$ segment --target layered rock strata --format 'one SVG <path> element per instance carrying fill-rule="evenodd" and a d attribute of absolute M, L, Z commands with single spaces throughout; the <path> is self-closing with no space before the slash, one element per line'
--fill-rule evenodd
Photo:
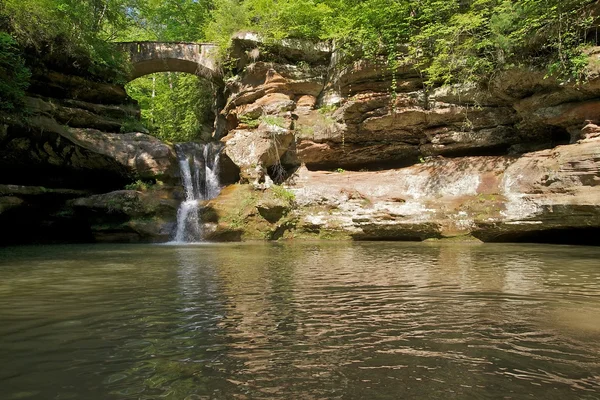
<path fill-rule="evenodd" d="M 213 201 L 215 236 L 248 238 L 307 237 L 419 240 L 431 238 L 471 236 L 487 241 L 532 240 L 553 240 L 558 236 L 575 237 L 574 232 L 585 234 L 599 228 L 598 209 L 600 205 L 598 157 L 600 108 L 600 82 L 597 71 L 598 58 L 592 50 L 589 71 L 590 81 L 584 84 L 563 83 L 536 70 L 515 69 L 501 73 L 484 87 L 468 86 L 425 88 L 423 79 L 410 64 L 391 71 L 373 61 L 339 62 L 334 53 L 328 63 L 317 57 L 291 64 L 280 48 L 275 58 L 269 48 L 247 40 L 240 44 L 240 74 L 227 83 L 228 100 L 220 116 L 226 123 L 223 140 L 227 154 L 242 170 L 242 180 L 258 190 L 234 188 Z M 295 200 L 281 220 L 273 222 L 262 217 L 258 205 L 270 182 L 286 181 L 286 188 L 295 194 Z M 241 209 L 237 199 L 251 199 Z"/>
<path fill-rule="evenodd" d="M 497 76 L 486 87 L 462 86 L 426 89 L 423 79 L 411 64 L 392 71 L 376 63 L 363 60 L 348 64 L 336 63 L 333 56 L 331 65 L 301 63 L 293 65 L 269 62 L 269 52 L 261 59 L 261 48 L 246 51 L 254 56 L 239 75 L 228 83 L 228 101 L 221 114 L 227 125 L 224 138 L 230 158 L 246 172 L 248 181 L 257 178 L 256 167 L 263 167 L 263 173 L 277 165 L 291 166 L 304 164 L 311 170 L 334 169 L 338 168 L 358 170 L 402 167 L 414 164 L 427 157 L 436 156 L 450 157 L 518 154 L 575 142 L 582 137 L 582 129 L 586 124 L 599 122 L 600 79 L 591 71 L 592 80 L 584 84 L 564 84 L 535 70 L 511 70 Z"/>
<path fill-rule="evenodd" d="M 111 206 L 119 198 L 119 194 L 108 194 L 111 200 L 101 213 L 98 202 L 72 201 L 76 198 L 123 189 L 127 185 L 140 180 L 144 187 L 162 183 L 160 196 L 173 199 L 177 189 L 170 185 L 179 185 L 179 174 L 175 152 L 172 147 L 151 136 L 139 132 L 139 109 L 127 95 L 122 86 L 89 81 L 84 78 L 50 71 L 33 77 L 25 111 L 18 117 L 5 115 L 0 123 L 0 189 L 0 223 L 7 228 L 0 235 L 3 243 L 42 241 L 90 241 L 99 238 L 97 226 L 114 227 L 119 213 L 123 224 L 129 221 L 139 229 L 128 226 L 116 238 L 127 238 L 127 241 L 165 239 L 164 228 L 161 223 L 141 225 L 139 219 L 175 220 L 176 209 L 162 210 L 156 216 L 123 213 Z M 154 197 L 141 192 L 133 192 L 139 208 L 146 209 L 156 203 Z M 99 222 L 99 215 L 104 215 L 104 223 Z M 82 211 L 89 205 L 89 214 Z M 92 213 L 95 218 L 87 218 Z"/>
<path fill-rule="evenodd" d="M 410 64 L 391 71 L 374 60 L 342 61 L 326 46 L 295 42 L 265 45 L 252 35 L 242 35 L 233 41 L 238 73 L 227 81 L 214 135 L 224 143 L 222 171 L 228 171 L 226 183 L 234 183 L 201 209 L 207 237 L 213 240 L 303 238 L 377 240 L 420 240 L 440 238 L 474 238 L 486 241 L 549 241 L 599 244 L 600 83 L 597 52 L 590 50 L 589 81 L 583 84 L 560 82 L 535 69 L 507 70 L 482 86 L 426 87 L 422 78 Z M 25 242 L 29 231 L 68 240 L 125 241 L 166 241 L 173 226 L 178 196 L 179 172 L 173 147 L 134 129 L 139 109 L 129 101 L 123 87 L 87 81 L 83 78 L 51 72 L 33 78 L 26 120 L 4 119 L 0 126 L 0 224 L 19 227 Z M 13 235 L 6 229 L 2 240 L 9 243 Z"/>
<path fill-rule="evenodd" d="M 485 156 L 433 159 L 407 168 L 365 172 L 345 171 L 341 172 L 311 171 L 301 167 L 287 187 L 288 199 L 273 203 L 273 190 L 254 190 L 251 185 L 236 185 L 211 202 L 213 230 L 212 238 L 219 239 L 303 238 L 374 240 L 419 240 L 447 238 L 475 238 L 484 241 L 545 241 L 562 243 L 597 244 L 600 224 L 600 138 L 590 138 L 577 143 L 531 153 L 521 156 Z M 264 209 L 276 211 L 269 214 Z"/>

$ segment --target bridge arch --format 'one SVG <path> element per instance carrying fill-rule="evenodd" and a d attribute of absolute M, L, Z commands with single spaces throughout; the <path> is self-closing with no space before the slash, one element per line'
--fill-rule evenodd
<path fill-rule="evenodd" d="M 132 66 L 130 81 L 142 76 L 158 72 L 185 72 L 205 78 L 220 86 L 223 85 L 222 75 L 217 65 L 217 56 L 218 50 L 217 45 L 208 43 L 187 43 L 179 42 L 175 43 L 163 42 L 124 42 L 118 44 L 122 51 L 129 55 Z"/>

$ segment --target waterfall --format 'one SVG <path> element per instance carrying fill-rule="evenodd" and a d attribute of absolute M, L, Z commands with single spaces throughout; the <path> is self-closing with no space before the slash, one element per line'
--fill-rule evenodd
<path fill-rule="evenodd" d="M 174 146 L 179 160 L 181 177 L 185 192 L 185 200 L 180 204 L 177 215 L 177 225 L 176 232 L 173 242 L 178 243 L 189 243 L 203 241 L 203 230 L 199 215 L 202 202 L 216 197 L 221 190 L 218 173 L 218 168 L 221 145 L 212 143 L 205 144 L 195 143 L 185 143 Z"/>

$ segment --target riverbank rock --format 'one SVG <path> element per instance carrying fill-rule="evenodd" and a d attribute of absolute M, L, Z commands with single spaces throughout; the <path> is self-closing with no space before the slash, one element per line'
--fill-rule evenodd
<path fill-rule="evenodd" d="M 3 242 L 24 242 L 49 240 L 88 241 L 96 240 L 86 219 L 80 219 L 83 214 L 76 215 L 67 204 L 72 198 L 119 190 L 135 182 L 151 185 L 156 183 L 179 184 L 179 167 L 173 147 L 149 135 L 136 131 L 140 114 L 138 105 L 128 97 L 123 86 L 91 81 L 81 77 L 68 75 L 49 70 L 35 71 L 25 102 L 26 112 L 18 115 L 0 115 L 0 202 L 1 206 L 0 221 L 16 227 L 13 234 L 7 231 Z M 131 231 L 145 240 L 162 240 L 168 235 L 148 221 L 152 212 L 147 210 L 143 216 L 126 215 L 137 227 Z M 145 195 L 139 199 L 145 205 Z"/>
<path fill-rule="evenodd" d="M 231 186 L 211 202 L 225 221 L 232 220 L 240 238 L 247 239 L 271 234 L 275 229 L 280 229 L 276 237 L 294 239 L 417 240 L 449 238 L 475 238 L 485 241 L 521 241 L 542 239 L 551 241 L 559 236 L 570 236 L 575 240 L 598 244 L 598 237 L 583 238 L 590 229 L 600 227 L 600 139 L 589 139 L 579 143 L 526 154 L 522 156 L 489 156 L 433 159 L 411 167 L 383 171 L 361 172 L 344 171 L 338 172 L 314 171 L 302 168 L 286 190 L 293 194 L 293 205 L 282 218 L 265 218 L 260 208 L 264 201 L 265 192 L 253 190 L 250 186 Z M 239 206 L 245 198 L 245 206 Z"/>
<path fill-rule="evenodd" d="M 85 223 L 93 240 L 97 242 L 165 242 L 171 239 L 175 228 L 176 215 L 179 202 L 175 199 L 174 192 L 177 188 L 165 187 L 157 187 L 145 191 L 123 190 L 87 197 L 74 199 L 68 203 L 78 220 Z"/>
<path fill-rule="evenodd" d="M 254 186 L 249 184 L 236 184 L 224 188 L 218 197 L 209 201 L 205 206 L 203 212 L 205 224 L 205 240 L 218 241 L 264 240 L 273 240 L 282 238 L 284 233 L 295 225 L 295 217 L 290 214 L 295 207 L 294 194 L 278 186 L 274 186 L 267 189 L 258 189 Z"/>

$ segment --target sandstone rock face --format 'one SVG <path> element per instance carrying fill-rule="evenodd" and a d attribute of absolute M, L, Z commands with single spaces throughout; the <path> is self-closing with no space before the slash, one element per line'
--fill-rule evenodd
<path fill-rule="evenodd" d="M 268 173 L 270 169 L 283 176 L 283 164 L 288 163 L 294 165 L 298 163 L 294 152 L 297 114 L 303 111 L 310 112 L 315 105 L 325 83 L 327 70 L 326 59 L 317 57 L 313 60 L 313 65 L 303 67 L 287 64 L 276 64 L 269 62 L 253 62 L 245 67 L 244 72 L 228 83 L 227 88 L 228 100 L 220 116 L 226 126 L 222 140 L 225 144 L 225 152 L 234 163 L 240 168 L 242 181 L 258 183 L 272 178 L 281 179 Z M 288 56 L 293 58 L 298 56 L 300 50 L 293 50 Z M 244 41 L 244 45 L 251 46 L 253 42 Z"/>
<path fill-rule="evenodd" d="M 70 139 L 75 144 L 93 153 L 103 155 L 113 160 L 127 169 L 132 176 L 147 179 L 172 180 L 177 175 L 176 156 L 173 148 L 154 137 L 140 133 L 112 134 L 90 129 L 70 129 L 64 136 Z M 84 168 L 86 163 L 81 160 L 77 160 L 78 166 Z"/>
<path fill-rule="evenodd" d="M 523 240 L 544 232 L 598 228 L 598 158 L 600 79 L 596 73 L 586 84 L 563 83 L 536 69 L 514 69 L 501 73 L 485 86 L 459 85 L 425 90 L 422 78 L 411 65 L 402 65 L 394 72 L 373 61 L 341 62 L 334 52 L 326 63 L 323 57 L 308 57 L 300 64 L 301 54 L 296 51 L 293 57 L 277 57 L 244 40 L 244 51 L 239 52 L 241 74 L 227 83 L 227 103 L 220 114 L 225 151 L 242 172 L 242 182 L 256 183 L 273 177 L 273 166 L 283 167 L 288 187 L 297 195 L 294 205 L 282 221 L 269 221 L 256 207 L 242 211 L 251 228 L 245 231 L 243 218 L 238 221 L 237 238 L 256 238 L 257 225 L 269 233 L 279 228 L 277 237 L 312 237 L 374 239 L 426 239 L 471 235 L 486 241 Z M 225 190 L 224 204 L 214 216 L 225 215 L 238 204 L 229 200 L 234 195 Z M 278 129 L 268 128 L 264 122 L 278 120 Z M 263 192 L 249 190 L 248 196 L 262 198 Z"/>
<path fill-rule="evenodd" d="M 556 230 L 598 228 L 600 223 L 600 140 L 596 138 L 582 141 L 576 145 L 560 146 L 554 149 L 527 154 L 517 160 L 504 172 L 500 188 L 503 195 L 506 199 L 501 217 L 495 220 L 477 222 L 476 234 L 486 240 L 509 240 L 532 233 Z M 596 240 L 595 244 L 600 244 L 600 240 Z"/>
<path fill-rule="evenodd" d="M 137 132 L 123 133 L 133 120 L 140 117 L 139 107 L 127 96 L 123 86 L 89 81 L 82 77 L 67 75 L 52 71 L 33 75 L 29 96 L 25 99 L 29 117 L 25 119 L 5 118 L 0 134 L 0 171 L 5 178 L 0 183 L 10 184 L 41 185 L 48 187 L 76 187 L 100 191 L 121 188 L 127 183 L 140 179 L 176 182 L 178 174 L 175 154 L 172 148 L 152 137 Z"/>
<path fill-rule="evenodd" d="M 469 237 L 487 241 L 552 240 L 558 236 L 598 245 L 600 226 L 600 73 L 593 72 L 591 81 L 581 85 L 556 81 L 540 70 L 514 69 L 501 73 L 483 87 L 468 84 L 426 89 L 420 76 L 410 64 L 391 71 L 375 61 L 346 61 L 326 46 L 294 41 L 265 46 L 254 34 L 242 34 L 233 40 L 239 74 L 227 81 L 223 97 L 216 100 L 219 110 L 214 137 L 224 143 L 221 165 L 229 184 L 240 178 L 242 184 L 228 186 L 201 210 L 209 240 L 304 238 L 375 240 L 416 240 Z M 11 224 L 27 215 L 33 216 L 22 232 L 69 232 L 63 237 L 101 241 L 168 241 L 175 222 L 177 203 L 178 166 L 173 147 L 142 133 L 127 131 L 125 122 L 140 116 L 122 87 L 86 81 L 82 78 L 52 72 L 34 77 L 28 104 L 33 113 L 27 121 L 3 120 L 0 125 L 0 223 Z M 135 180 L 167 183 L 154 190 L 141 192 L 121 189 Z M 284 182 L 285 188 L 270 185 Z"/>
<path fill-rule="evenodd" d="M 154 179 L 170 182 L 178 182 L 178 172 L 176 158 L 173 148 L 148 135 L 137 133 L 120 134 L 103 132 L 93 129 L 73 128 L 58 124 L 55 120 L 42 116 L 30 118 L 28 125 L 15 124 L 8 127 L 7 132 L 0 141 L 0 170 L 8 180 L 2 183 L 16 183 L 40 185 L 51 187 L 71 187 L 92 189 L 119 188 L 136 179 Z"/>
<path fill-rule="evenodd" d="M 29 90 L 30 92 L 51 98 L 75 100 L 99 104 L 126 104 L 128 101 L 128 96 L 123 86 L 98 82 L 94 82 L 78 76 L 67 75 L 54 71 L 49 71 L 41 75 L 37 75 L 33 76 Z"/>
<path fill-rule="evenodd" d="M 77 128 L 91 128 L 106 132 L 120 132 L 124 120 L 131 119 L 139 117 L 139 109 L 132 105 L 127 104 L 121 105 L 104 105 L 69 99 L 46 99 L 39 97 L 28 97 L 26 100 L 26 105 L 30 112 L 56 119 L 58 123 Z"/>
<path fill-rule="evenodd" d="M 265 192 L 238 185 L 211 202 L 217 211 L 215 236 L 231 232 L 228 227 L 232 214 L 238 217 L 234 224 L 240 239 L 260 238 L 258 230 L 268 237 L 376 240 L 415 240 L 474 237 L 484 241 L 510 241 L 552 239 L 552 232 L 561 235 L 560 241 L 568 240 L 574 233 L 582 234 L 600 226 L 600 139 L 588 139 L 579 143 L 531 153 L 522 157 L 490 156 L 433 159 L 407 168 L 370 172 L 335 172 L 299 170 L 287 189 L 294 194 L 293 206 L 283 215 L 273 218 L 263 208 Z M 600 244 L 596 235 L 582 239 L 587 244 Z M 240 206 L 243 198 L 251 200 Z M 581 236 L 571 238 L 581 240 Z"/>
<path fill-rule="evenodd" d="M 452 157 L 519 154 L 574 142 L 590 134 L 581 131 L 585 126 L 597 124 L 600 93 L 600 79 L 596 78 L 584 85 L 564 84 L 536 70 L 514 69 L 499 75 L 485 88 L 472 85 L 462 85 L 425 90 L 423 80 L 411 65 L 400 66 L 394 73 L 380 64 L 364 60 L 348 64 L 341 63 L 335 53 L 331 55 L 329 65 L 310 58 L 299 67 L 269 54 L 253 53 L 247 48 L 243 65 L 245 69 L 227 85 L 228 101 L 220 115 L 227 123 L 223 133 L 230 146 L 238 146 L 239 141 L 228 140 L 243 133 L 246 142 L 262 143 L 263 148 L 273 148 L 260 130 L 253 130 L 264 116 L 278 116 L 284 119 L 294 138 L 292 146 L 282 147 L 281 162 L 289 166 L 305 164 L 310 170 L 343 168 L 352 170 L 391 168 L 412 165 L 427 157 L 438 156 Z M 260 165 L 265 152 L 247 153 L 235 162 L 243 169 L 249 165 Z"/>
<path fill-rule="evenodd" d="M 254 131 L 250 130 L 235 130 L 222 140 L 226 144 L 225 152 L 234 163 L 239 166 L 241 170 L 240 174 L 241 178 L 250 181 L 258 182 L 265 177 L 263 172 L 265 169 L 279 164 L 282 157 L 287 151 L 294 138 L 293 133 L 284 127 L 280 126 L 261 123 L 258 129 Z"/>
<path fill-rule="evenodd" d="M 122 133 L 140 115 L 139 108 L 128 97 L 122 86 L 88 81 L 83 78 L 50 71 L 33 77 L 29 95 L 26 99 L 27 118 L 4 116 L 0 125 L 0 222 L 5 226 L 15 226 L 11 231 L 7 230 L 0 239 L 2 243 L 57 240 L 78 241 L 100 240 L 98 224 L 86 216 L 82 203 L 77 208 L 77 213 L 67 204 L 72 198 L 121 189 L 137 180 L 152 183 L 159 181 L 169 184 L 179 184 L 179 170 L 176 155 L 172 147 L 151 136 L 137 132 Z M 110 225 L 114 240 L 163 240 L 167 235 L 167 221 L 154 221 L 153 213 L 157 213 L 159 219 L 167 217 L 162 210 L 146 210 L 142 216 L 119 211 L 122 218 L 119 223 Z M 143 195 L 138 199 L 141 205 L 146 204 L 148 195 Z M 104 212 L 112 218 L 116 210 L 105 208 Z M 98 214 L 101 208 L 89 206 Z M 176 219 L 169 213 L 169 221 Z M 106 234 L 102 240 L 112 237 Z"/>

